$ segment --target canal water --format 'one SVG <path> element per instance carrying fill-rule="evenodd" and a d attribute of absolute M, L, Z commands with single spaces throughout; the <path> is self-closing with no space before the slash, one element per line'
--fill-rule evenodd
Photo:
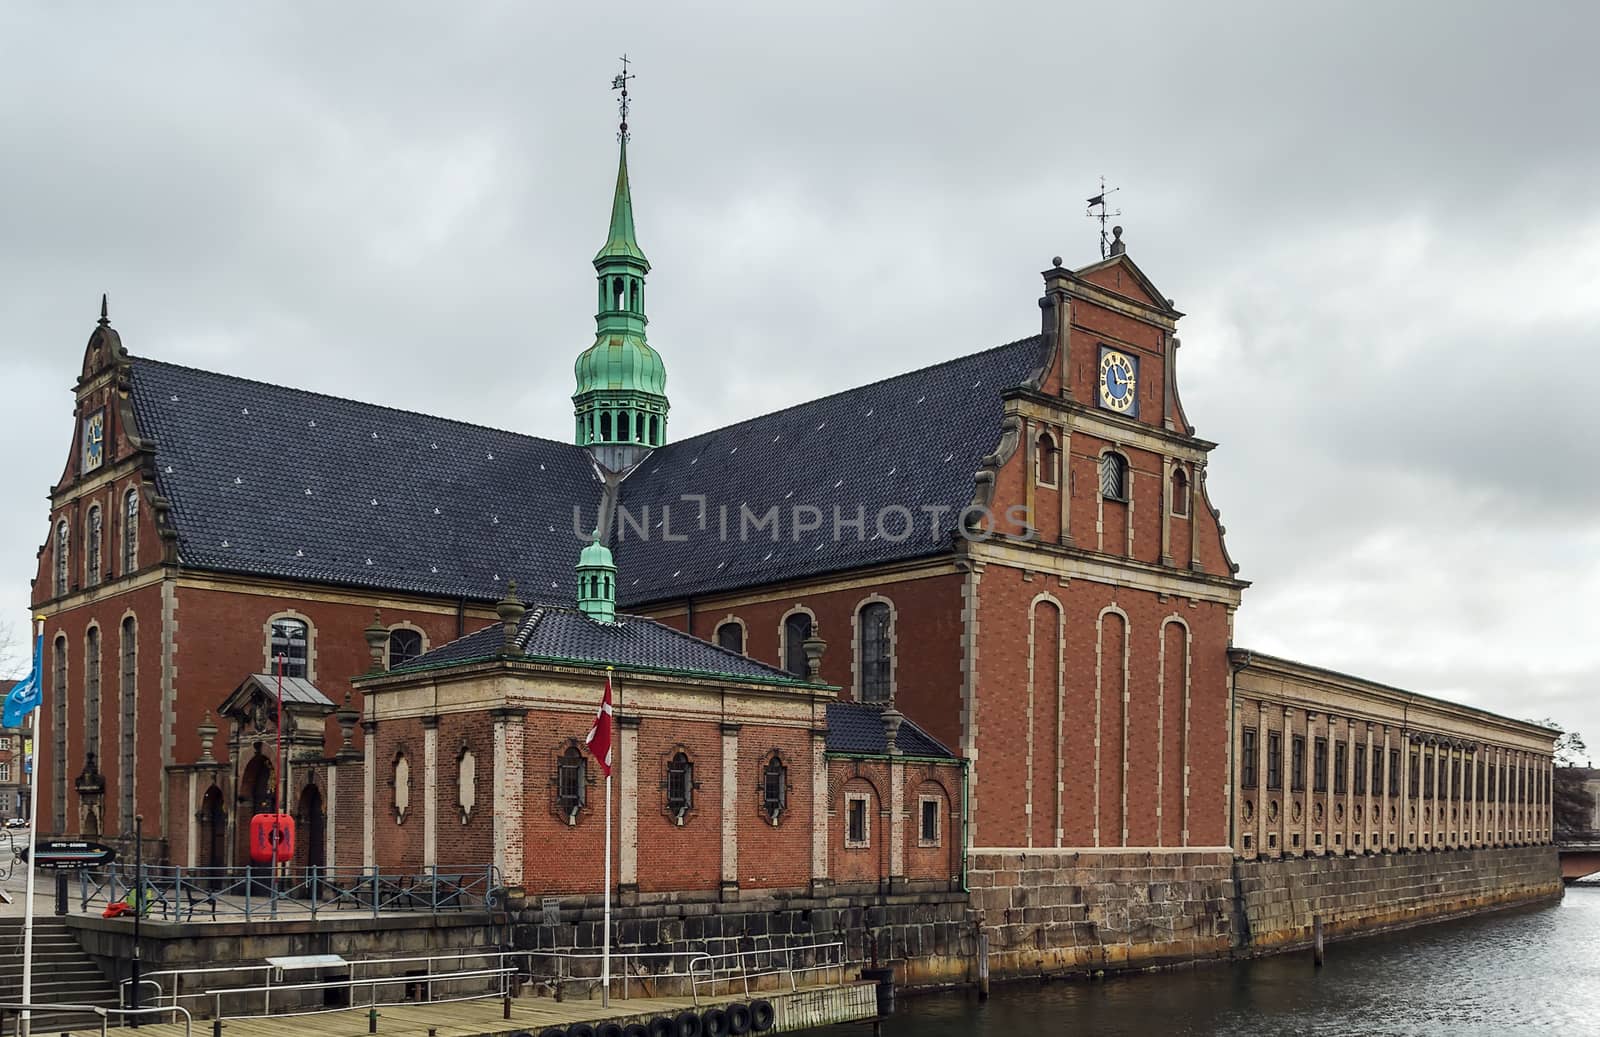
<path fill-rule="evenodd" d="M 1032 1037 L 1036 1035 L 1092 1035 L 1096 1037 L 1202 1037 L 1206 1035 L 1495 1035 L 1525 1033 L 1600 1035 L 1600 886 L 1574 886 L 1559 905 L 1511 910 L 1389 934 L 1327 944 L 1325 968 L 1314 970 L 1308 951 L 1232 964 L 1214 964 L 1107 979 L 997 985 L 989 1002 L 979 1005 L 974 995 L 957 993 L 900 999 L 897 1014 L 883 1025 L 883 1037 Z M 871 1026 L 857 1025 L 818 1030 L 812 1037 L 863 1037 Z"/>

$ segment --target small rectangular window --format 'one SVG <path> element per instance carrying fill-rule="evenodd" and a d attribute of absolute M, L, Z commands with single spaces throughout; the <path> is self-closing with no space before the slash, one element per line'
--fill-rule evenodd
<path fill-rule="evenodd" d="M 847 798 L 846 846 L 852 848 L 866 847 L 869 841 L 868 802 L 866 795 L 852 795 Z"/>
<path fill-rule="evenodd" d="M 934 799 L 922 799 L 920 806 L 920 842 L 925 846 L 936 846 L 939 842 L 939 802 Z"/>

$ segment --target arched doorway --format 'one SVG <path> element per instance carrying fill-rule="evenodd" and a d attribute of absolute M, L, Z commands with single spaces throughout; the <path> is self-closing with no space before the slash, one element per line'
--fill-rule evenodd
<path fill-rule="evenodd" d="M 261 742 L 255 745 L 256 753 L 246 764 L 240 777 L 238 797 L 240 807 L 237 813 L 238 823 L 238 837 L 236 841 L 235 856 L 237 865 L 253 872 L 260 870 L 250 859 L 250 819 L 259 814 L 275 812 L 274 768 L 271 760 L 261 753 Z"/>
<path fill-rule="evenodd" d="M 208 869 L 221 869 L 226 867 L 226 835 L 227 821 L 222 791 L 216 784 L 212 784 L 203 795 L 201 807 L 197 814 L 198 826 L 198 856 L 200 867 Z"/>
<path fill-rule="evenodd" d="M 299 797 L 296 813 L 297 828 L 303 839 L 303 860 L 306 866 L 320 868 L 325 867 L 325 821 L 323 809 L 323 796 L 314 781 L 307 784 Z"/>

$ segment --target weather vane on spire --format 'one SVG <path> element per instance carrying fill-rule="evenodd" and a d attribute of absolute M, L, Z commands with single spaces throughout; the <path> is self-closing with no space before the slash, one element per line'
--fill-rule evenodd
<path fill-rule="evenodd" d="M 1114 211 L 1108 211 L 1107 197 L 1121 189 L 1119 188 L 1106 189 L 1105 177 L 1100 176 L 1100 192 L 1087 200 L 1088 210 L 1085 215 L 1100 222 L 1100 247 L 1102 259 L 1107 258 L 1111 250 L 1112 239 L 1107 233 L 1107 225 L 1110 218 L 1122 215 L 1120 208 Z"/>
<path fill-rule="evenodd" d="M 627 122 L 630 102 L 628 88 L 628 81 L 637 77 L 629 71 L 630 60 L 625 53 L 621 58 L 622 72 L 613 78 L 612 90 L 620 91 L 620 96 L 618 101 L 620 117 L 619 140 L 626 142 L 630 136 Z"/>

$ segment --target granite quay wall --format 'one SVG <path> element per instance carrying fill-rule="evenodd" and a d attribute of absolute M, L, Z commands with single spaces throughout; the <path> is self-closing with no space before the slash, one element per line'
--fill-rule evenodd
<path fill-rule="evenodd" d="M 1241 954 L 1266 953 L 1310 944 L 1314 916 L 1321 915 L 1326 939 L 1398 928 L 1506 906 L 1561 898 L 1563 890 L 1558 851 L 1553 845 L 1540 845 L 1365 856 L 1337 856 L 1276 860 L 1238 860 L 1234 870 L 1234 886 L 1238 900 L 1236 944 Z"/>
<path fill-rule="evenodd" d="M 969 859 L 969 882 L 974 920 L 989 937 L 989 967 L 994 978 L 1010 978 L 1106 970 L 1139 969 L 1228 956 L 1232 948 L 1233 855 L 1226 847 L 1183 850 L 1012 850 L 976 851 Z"/>

